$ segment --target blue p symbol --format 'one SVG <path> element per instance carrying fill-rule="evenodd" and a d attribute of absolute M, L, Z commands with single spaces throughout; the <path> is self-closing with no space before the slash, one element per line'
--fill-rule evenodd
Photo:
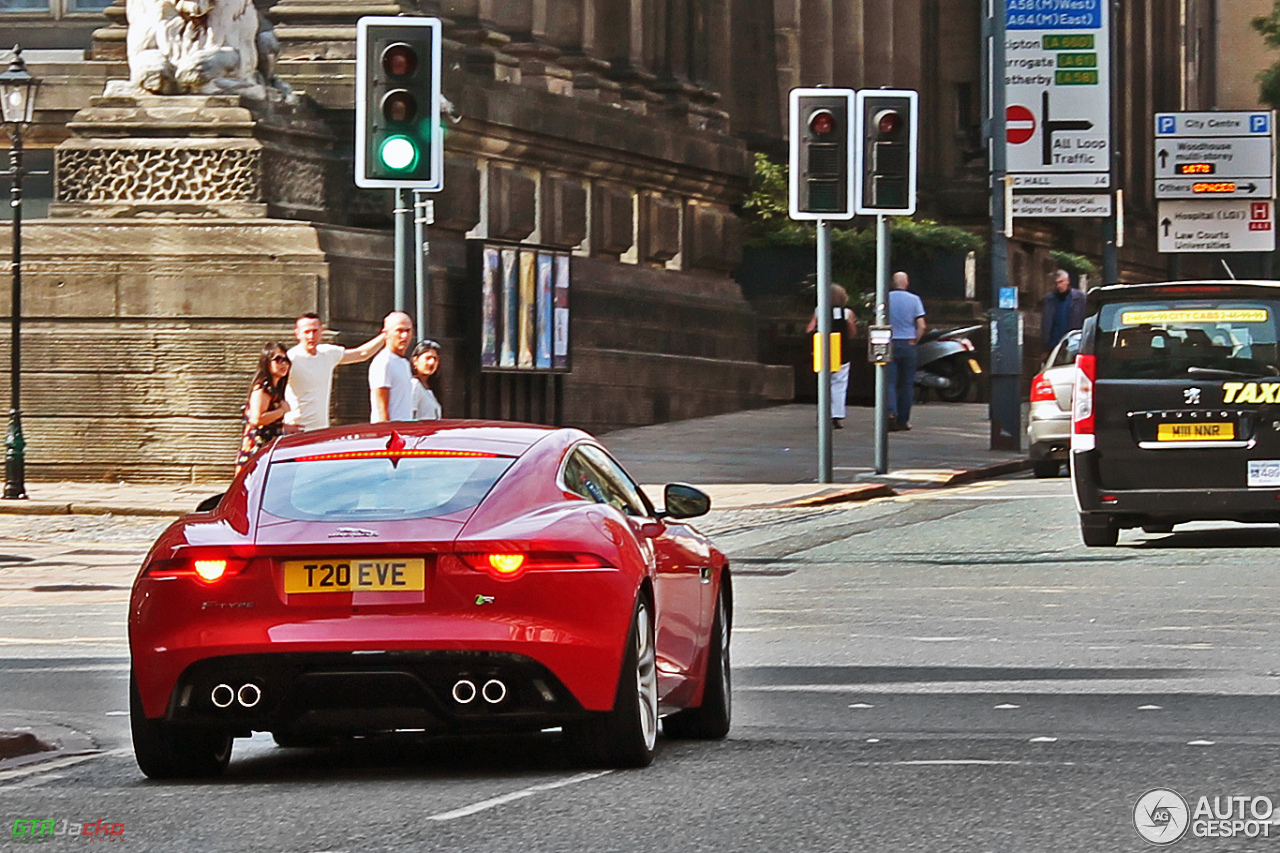
<path fill-rule="evenodd" d="M 1176 132 L 1176 116 L 1158 116 L 1158 122 L 1157 133 L 1162 134 L 1170 134 Z"/>
<path fill-rule="evenodd" d="M 1269 116 L 1264 113 L 1261 114 L 1252 114 L 1250 117 L 1250 133 L 1269 133 Z"/>

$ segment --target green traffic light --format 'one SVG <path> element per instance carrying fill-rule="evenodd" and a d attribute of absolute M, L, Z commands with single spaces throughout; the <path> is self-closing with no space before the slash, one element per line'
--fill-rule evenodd
<path fill-rule="evenodd" d="M 419 150 L 414 141 L 403 135 L 394 135 L 386 138 L 380 145 L 378 151 L 379 159 L 386 168 L 395 171 L 406 171 L 415 167 L 419 158 Z"/>

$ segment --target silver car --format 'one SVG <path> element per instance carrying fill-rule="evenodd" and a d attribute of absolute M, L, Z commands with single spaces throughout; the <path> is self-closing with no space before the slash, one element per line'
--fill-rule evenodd
<path fill-rule="evenodd" d="M 1071 431 L 1071 406 L 1075 377 L 1075 363 L 1080 341 L 1080 330 L 1069 331 L 1050 353 L 1041 371 L 1032 381 L 1028 433 L 1029 454 L 1033 464 L 1033 473 L 1037 478 L 1056 477 L 1067 460 Z"/>

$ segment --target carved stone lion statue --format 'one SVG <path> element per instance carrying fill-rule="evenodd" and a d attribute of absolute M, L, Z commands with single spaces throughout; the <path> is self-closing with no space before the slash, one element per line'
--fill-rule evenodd
<path fill-rule="evenodd" d="M 130 70 L 130 87 L 136 91 L 157 94 L 239 94 L 266 99 L 269 87 L 287 96 L 289 88 L 272 73 L 279 46 L 270 22 L 255 7 L 252 0 L 127 0 L 128 33 L 127 47 Z"/>

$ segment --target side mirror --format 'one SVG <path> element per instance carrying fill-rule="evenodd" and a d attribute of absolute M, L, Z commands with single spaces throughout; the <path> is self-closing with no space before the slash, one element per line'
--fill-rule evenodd
<path fill-rule="evenodd" d="M 711 501 L 709 496 L 700 490 L 689 485 L 676 483 L 666 485 L 664 491 L 664 503 L 665 509 L 662 515 L 669 518 L 678 519 L 694 518 L 706 514 L 711 509 Z"/>
<path fill-rule="evenodd" d="M 225 492 L 207 498 L 201 501 L 197 506 L 195 512 L 206 512 L 214 510 L 217 508 L 221 500 L 225 496 Z"/>

